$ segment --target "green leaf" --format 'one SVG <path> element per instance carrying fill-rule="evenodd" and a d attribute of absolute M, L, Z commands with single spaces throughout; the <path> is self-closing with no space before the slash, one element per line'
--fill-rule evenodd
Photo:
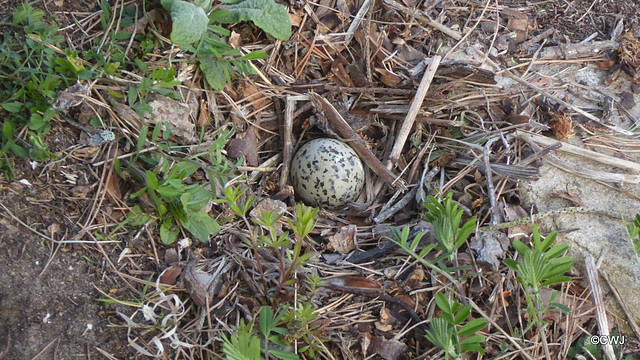
<path fill-rule="evenodd" d="M 226 338 L 223 334 L 223 344 L 222 348 L 227 360 L 262 360 L 261 353 L 260 338 L 254 335 L 247 333 L 241 332 L 231 336 L 231 339 Z"/>
<path fill-rule="evenodd" d="M 285 351 L 275 350 L 271 350 L 270 349 L 269 354 L 279 359 L 286 360 L 298 360 L 300 359 L 298 355 L 294 353 Z"/>
<path fill-rule="evenodd" d="M 463 307 L 455 314 L 454 320 L 454 324 L 457 325 L 463 322 L 470 316 L 471 312 L 471 305 L 467 305 Z"/>
<path fill-rule="evenodd" d="M 475 333 L 480 330 L 481 330 L 487 326 L 487 320 L 483 318 L 479 318 L 470 321 L 461 327 L 458 331 L 458 335 L 464 336 L 465 335 L 470 335 Z"/>
<path fill-rule="evenodd" d="M 199 240 L 202 242 L 209 242 L 209 236 L 216 234 L 220 231 L 220 225 L 204 211 L 199 211 L 192 213 L 188 214 L 188 221 L 182 224 L 185 228 Z"/>
<path fill-rule="evenodd" d="M 224 69 L 223 65 L 218 61 L 214 59 L 200 59 L 200 67 L 204 75 L 207 82 L 212 89 L 217 90 L 221 90 L 225 87 L 227 78 Z"/>
<path fill-rule="evenodd" d="M 221 22 L 225 22 L 231 20 L 230 22 L 247 21 L 253 21 L 255 25 L 259 27 L 269 34 L 281 40 L 288 40 L 291 33 L 291 23 L 286 9 L 283 5 L 275 3 L 273 0 L 247 0 L 240 3 L 226 6 L 226 10 L 231 14 L 224 14 L 228 17 L 222 21 L 218 18 L 214 18 Z"/>
<path fill-rule="evenodd" d="M 21 103 L 13 102 L 11 103 L 3 103 L 2 106 L 6 111 L 13 113 L 17 113 L 21 111 L 23 106 Z"/>
<path fill-rule="evenodd" d="M 550 305 L 550 306 L 555 308 L 559 310 L 565 314 L 571 314 L 572 311 L 571 308 L 559 303 L 555 302 L 551 302 Z"/>
<path fill-rule="evenodd" d="M 161 240 L 164 244 L 169 245 L 175 243 L 179 234 L 179 230 L 172 230 L 173 222 L 173 221 L 169 219 L 169 220 L 163 222 L 160 228 L 160 236 Z"/>
<path fill-rule="evenodd" d="M 188 2 L 180 0 L 175 0 L 170 4 L 171 8 L 170 10 L 173 23 L 172 27 L 171 38 L 172 41 L 180 46 L 187 46 L 201 39 L 205 31 L 206 31 L 209 20 L 204 10 L 200 7 Z"/>
<path fill-rule="evenodd" d="M 158 181 L 156 175 L 156 174 L 151 171 L 147 170 L 146 173 L 146 180 L 148 188 L 152 190 L 156 190 L 158 187 Z"/>
<path fill-rule="evenodd" d="M 439 292 L 435 295 L 435 299 L 436 303 L 440 309 L 444 312 L 451 315 L 452 311 L 451 306 L 448 300 L 445 296 L 445 295 Z"/>

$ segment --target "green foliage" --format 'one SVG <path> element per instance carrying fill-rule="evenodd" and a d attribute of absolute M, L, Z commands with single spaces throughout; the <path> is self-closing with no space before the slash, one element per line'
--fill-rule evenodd
<path fill-rule="evenodd" d="M 206 30 L 209 20 L 203 8 L 190 2 L 179 0 L 169 1 L 163 0 L 162 5 L 170 11 L 173 23 L 172 25 L 171 40 L 178 45 L 183 47 L 191 44 L 199 40 Z"/>
<path fill-rule="evenodd" d="M 428 330 L 426 332 L 425 337 L 435 345 L 445 351 L 445 359 L 462 359 L 462 354 L 466 352 L 473 351 L 484 355 L 484 350 L 481 344 L 486 340 L 483 335 L 473 335 L 487 326 L 487 320 L 483 318 L 474 319 L 461 326 L 470 316 L 471 312 L 471 305 L 462 306 L 462 304 L 456 300 L 450 302 L 443 293 L 436 293 L 435 298 L 437 306 L 441 309 L 442 313 L 439 317 L 431 319 Z"/>
<path fill-rule="evenodd" d="M 224 197 L 225 198 L 216 200 L 215 202 L 222 203 L 226 203 L 232 210 L 236 215 L 240 217 L 244 217 L 255 200 L 255 198 L 251 197 L 247 197 L 246 201 L 240 205 L 239 202 L 242 196 L 246 192 L 246 188 L 242 189 L 238 185 L 238 187 L 229 186 L 222 189 Z"/>
<path fill-rule="evenodd" d="M 316 218 L 319 210 L 315 208 L 309 207 L 301 203 L 296 205 L 296 218 L 294 222 L 289 221 L 289 225 L 293 230 L 299 239 L 303 239 L 312 231 L 315 226 L 316 222 Z"/>
<path fill-rule="evenodd" d="M 229 4 L 222 7 L 223 10 L 215 12 L 211 15 L 211 19 L 216 22 L 228 24 L 235 23 L 242 21 L 252 21 L 257 26 L 276 38 L 284 41 L 289 38 L 291 31 L 291 25 L 289 17 L 285 7 L 270 0 L 247 0 L 233 4 Z"/>
<path fill-rule="evenodd" d="M 515 271 L 517 275 L 516 279 L 524 288 L 528 307 L 527 308 L 529 313 L 533 318 L 535 324 L 539 326 L 543 325 L 540 315 L 546 310 L 539 295 L 541 288 L 555 284 L 570 281 L 570 277 L 561 275 L 572 269 L 572 258 L 562 256 L 570 247 L 566 244 L 562 244 L 551 247 L 556 239 L 557 233 L 552 231 L 542 242 L 538 227 L 532 224 L 533 249 L 517 240 L 512 243 L 519 255 L 519 260 L 508 259 L 504 259 L 504 263 L 510 268 Z"/>
<path fill-rule="evenodd" d="M 410 230 L 408 226 L 406 226 L 401 230 L 395 227 L 390 228 L 395 236 L 388 238 L 397 244 L 398 244 L 401 249 L 427 267 L 441 274 L 451 281 L 455 279 L 451 276 L 451 272 L 459 270 L 465 270 L 470 268 L 468 267 L 448 267 L 443 261 L 448 258 L 451 254 L 445 253 L 432 259 L 426 259 L 438 245 L 436 244 L 428 244 L 418 253 L 416 252 L 421 240 L 425 233 L 423 230 L 415 235 L 413 240 L 409 243 Z"/>
<path fill-rule="evenodd" d="M 196 171 L 200 166 L 188 161 L 183 161 L 175 164 L 159 179 L 157 174 L 151 171 L 146 171 L 146 187 L 132 195 L 131 198 L 135 198 L 146 192 L 156 209 L 156 216 L 161 220 L 160 232 L 162 243 L 170 244 L 176 241 L 179 231 L 174 225 L 178 224 L 202 242 L 209 242 L 209 236 L 220 232 L 220 225 L 204 210 L 212 199 L 212 193 L 199 184 L 188 185 L 184 183 L 185 179 Z"/>
<path fill-rule="evenodd" d="M 287 40 L 291 32 L 291 24 L 286 8 L 272 0 L 248 0 L 233 4 L 223 4 L 220 11 L 212 12 L 208 18 L 206 12 L 211 6 L 211 0 L 202 0 L 191 2 L 180 0 L 162 0 L 163 7 L 170 11 L 173 23 L 171 40 L 178 45 L 192 52 L 198 62 L 208 84 L 215 90 L 221 90 L 237 74 L 247 75 L 255 73 L 250 64 L 251 60 L 263 58 L 267 56 L 263 51 L 257 51 L 244 55 L 237 49 L 232 48 L 227 42 L 225 37 L 230 35 L 229 31 L 213 24 L 220 23 L 228 24 L 243 21 L 252 21 L 266 32 L 282 40 Z"/>
<path fill-rule="evenodd" d="M 638 266 L 640 266 L 640 214 L 636 214 L 636 216 L 633 222 L 629 224 L 627 231 L 628 231 L 628 238 L 632 246 Z"/>
<path fill-rule="evenodd" d="M 0 168 L 7 166 L 7 175 L 12 178 L 12 172 L 8 158 L 9 154 L 43 160 L 52 155 L 45 151 L 40 135 L 50 130 L 50 120 L 57 112 L 50 108 L 59 90 L 67 87 L 79 78 L 79 71 L 71 74 L 59 74 L 58 71 L 65 69 L 64 64 L 74 61 L 75 54 L 70 52 L 64 57 L 53 49 L 63 41 L 63 36 L 57 34 L 58 28 L 45 22 L 43 18 L 44 14 L 41 10 L 32 8 L 27 2 L 14 11 L 12 24 L 15 29 L 22 29 L 23 33 L 17 34 L 10 32 L 3 33 L 0 46 L 0 106 L 4 111 L 2 115 L 2 133 L 0 137 Z M 29 142 L 19 141 L 13 137 L 25 126 L 29 127 Z"/>
<path fill-rule="evenodd" d="M 222 350 L 228 360 L 254 360 L 263 359 L 262 354 L 263 353 L 276 358 L 286 360 L 295 360 L 299 359 L 298 355 L 290 351 L 274 349 L 276 347 L 284 348 L 283 343 L 280 337 L 289 333 L 288 329 L 278 326 L 289 309 L 283 308 L 275 312 L 271 306 L 263 306 L 258 317 L 259 334 L 254 330 L 254 321 L 247 325 L 243 322 L 229 338 L 223 335 L 223 339 Z"/>
<path fill-rule="evenodd" d="M 427 220 L 433 224 L 433 234 L 443 250 L 450 255 L 451 260 L 454 254 L 473 232 L 475 228 L 477 219 L 474 217 L 470 218 L 467 222 L 460 226 L 463 213 L 463 210 L 458 208 L 457 203 L 452 200 L 452 192 L 449 192 L 442 202 L 429 194 L 428 201 L 424 204 L 428 211 L 425 215 Z"/>

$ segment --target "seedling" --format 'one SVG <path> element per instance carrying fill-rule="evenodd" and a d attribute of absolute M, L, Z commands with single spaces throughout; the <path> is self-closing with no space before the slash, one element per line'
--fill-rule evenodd
<path fill-rule="evenodd" d="M 473 232 L 475 228 L 477 219 L 473 217 L 468 220 L 460 227 L 463 210 L 458 208 L 457 203 L 452 200 L 452 192 L 449 192 L 442 202 L 429 194 L 428 201 L 424 204 L 428 211 L 425 215 L 427 220 L 433 224 L 433 235 L 440 244 L 440 248 L 448 254 L 451 261 L 454 257 L 456 252 Z"/>
<path fill-rule="evenodd" d="M 538 227 L 535 225 L 531 225 L 532 230 L 533 248 L 530 247 L 517 240 L 512 243 L 519 255 L 519 260 L 505 259 L 504 262 L 508 267 L 515 271 L 517 275 L 516 280 L 524 287 L 528 313 L 532 316 L 535 325 L 542 326 L 542 314 L 546 310 L 540 297 L 540 289 L 546 287 L 556 284 L 570 281 L 570 277 L 561 275 L 572 269 L 572 258 L 562 256 L 570 247 L 566 244 L 562 244 L 551 247 L 556 239 L 557 232 L 551 232 L 542 242 Z"/>
<path fill-rule="evenodd" d="M 274 358 L 286 360 L 295 360 L 299 359 L 298 355 L 292 352 L 284 350 L 276 350 L 274 347 L 286 348 L 280 337 L 289 333 L 286 328 L 277 326 L 282 320 L 287 313 L 287 307 L 274 312 L 271 306 L 263 306 L 258 317 L 259 331 L 259 336 L 255 330 L 253 321 L 246 325 L 241 321 L 235 332 L 229 337 L 222 335 L 223 341 L 222 350 L 228 360 L 261 360 L 264 352 L 266 359 Z"/>
<path fill-rule="evenodd" d="M 462 359 L 462 354 L 466 352 L 473 351 L 484 355 L 484 350 L 481 345 L 485 340 L 485 336 L 475 334 L 487 326 L 487 320 L 483 318 L 473 319 L 462 325 L 471 315 L 471 304 L 463 306 L 458 300 L 449 301 L 444 294 L 438 292 L 435 296 L 436 305 L 440 308 L 442 312 L 439 317 L 431 319 L 428 330 L 426 332 L 425 337 L 435 345 L 442 349 L 445 354 L 445 359 Z"/>

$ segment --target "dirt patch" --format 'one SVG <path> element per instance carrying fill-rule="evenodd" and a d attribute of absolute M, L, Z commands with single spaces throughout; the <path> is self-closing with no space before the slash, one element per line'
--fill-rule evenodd
<path fill-rule="evenodd" d="M 39 231 L 47 232 L 54 237 L 69 230 L 60 219 L 65 212 L 48 209 L 39 204 L 28 201 L 28 196 L 45 195 L 25 188 L 19 193 L 15 193 L 16 183 L 7 188 L 5 182 L 0 188 L 5 187 L 0 196 L 0 202 L 6 209 L 2 208 L 0 222 L 0 262 L 2 266 L 0 278 L 0 358 L 13 359 L 33 358 L 37 355 L 44 359 L 67 359 L 88 358 L 99 354 L 98 348 L 107 349 L 109 353 L 122 356 L 129 354 L 123 332 L 110 324 L 105 308 L 98 300 L 101 295 L 96 288 L 109 289 L 115 287 L 110 278 L 101 276 L 100 267 L 88 261 L 83 252 L 74 251 L 70 245 L 55 244 L 35 234 L 11 218 L 12 214 Z M 50 231 L 56 229 L 61 223 L 63 227 L 52 235 Z"/>

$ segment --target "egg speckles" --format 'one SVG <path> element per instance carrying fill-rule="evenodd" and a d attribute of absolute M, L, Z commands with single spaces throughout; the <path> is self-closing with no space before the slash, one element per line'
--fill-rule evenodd
<path fill-rule="evenodd" d="M 293 159 L 291 167 L 291 179 L 296 195 L 309 205 L 334 209 L 342 208 L 349 202 L 357 199 L 364 185 L 364 169 L 361 161 L 352 148 L 341 142 L 333 139 L 323 138 L 310 141 L 299 148 Z"/>

